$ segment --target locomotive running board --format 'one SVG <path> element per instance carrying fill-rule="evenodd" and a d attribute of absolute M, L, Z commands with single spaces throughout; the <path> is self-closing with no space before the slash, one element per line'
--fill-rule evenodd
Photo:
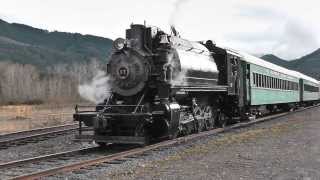
<path fill-rule="evenodd" d="M 146 138 L 144 137 L 126 136 L 106 136 L 88 135 L 75 135 L 75 141 L 85 142 L 89 142 L 93 141 L 109 143 L 113 143 L 118 144 L 116 143 L 123 144 L 134 144 L 145 145 L 146 143 Z"/>
<path fill-rule="evenodd" d="M 200 87 L 202 86 L 173 86 L 170 88 L 175 89 L 181 91 L 190 92 L 207 91 L 211 91 L 215 92 L 220 91 L 227 91 L 228 86 L 218 86 L 212 87 L 206 86 Z"/>

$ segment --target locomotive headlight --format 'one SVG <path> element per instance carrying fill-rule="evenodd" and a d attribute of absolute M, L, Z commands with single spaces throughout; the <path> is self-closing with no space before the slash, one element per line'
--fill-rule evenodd
<path fill-rule="evenodd" d="M 124 48 L 125 44 L 125 40 L 122 38 L 118 38 L 114 41 L 113 45 L 114 49 L 118 50 L 122 50 Z"/>

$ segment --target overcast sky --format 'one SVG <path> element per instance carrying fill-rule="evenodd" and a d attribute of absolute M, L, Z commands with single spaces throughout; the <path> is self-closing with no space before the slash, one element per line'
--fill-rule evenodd
<path fill-rule="evenodd" d="M 88 1 L 80 0 L 1 0 L 0 9 L 0 18 L 10 22 L 15 22 L 27 24 L 35 27 L 45 29 L 97 35 L 114 39 L 118 37 L 124 37 L 124 30 L 132 23 L 142 23 L 145 19 L 148 25 L 155 25 L 169 32 L 169 24 L 174 23 L 181 35 L 185 38 L 193 40 L 201 40 L 212 39 L 218 44 L 241 50 L 258 55 L 272 53 L 286 59 L 294 59 L 311 52 L 319 48 L 320 36 L 320 14 L 319 7 L 320 3 L 315 0 L 298 1 L 290 0 L 270 0 L 266 1 L 256 0 L 228 0 L 224 1 L 218 0 L 109 0 L 92 0 Z"/>

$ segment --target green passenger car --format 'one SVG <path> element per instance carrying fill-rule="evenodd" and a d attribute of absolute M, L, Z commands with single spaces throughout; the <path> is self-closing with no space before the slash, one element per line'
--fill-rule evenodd
<path fill-rule="evenodd" d="M 250 87 L 249 85 L 250 91 L 250 105 L 260 105 L 275 104 L 288 103 L 299 102 L 300 98 L 299 97 L 299 78 L 292 76 L 279 72 L 254 64 L 250 64 Z"/>
<path fill-rule="evenodd" d="M 314 82 L 309 81 L 304 79 L 303 82 L 303 97 L 302 101 L 313 101 L 318 100 L 319 96 L 319 89 L 318 84 L 317 84 Z"/>

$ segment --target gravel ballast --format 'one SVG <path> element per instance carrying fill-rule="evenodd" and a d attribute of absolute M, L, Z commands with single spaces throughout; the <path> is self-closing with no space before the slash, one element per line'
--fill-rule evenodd
<path fill-rule="evenodd" d="M 72 134 L 62 135 L 58 135 L 57 137 L 51 138 L 46 139 L 41 141 L 35 141 L 35 143 L 27 143 L 23 145 L 18 145 L 9 147 L 5 149 L 1 149 L 0 152 L 0 163 L 28 158 L 44 155 L 49 154 L 61 152 L 65 151 L 69 151 L 81 148 L 93 146 L 92 144 L 84 143 L 77 143 L 73 141 L 74 137 L 74 133 L 70 133 Z"/>
<path fill-rule="evenodd" d="M 320 179 L 320 107 L 315 108 L 263 123 L 213 136 L 181 145 L 155 151 L 149 153 L 139 157 L 130 159 L 118 164 L 106 164 L 88 169 L 58 175 L 45 178 L 49 179 L 148 179 L 220 179 L 306 179 L 304 180 Z"/>

